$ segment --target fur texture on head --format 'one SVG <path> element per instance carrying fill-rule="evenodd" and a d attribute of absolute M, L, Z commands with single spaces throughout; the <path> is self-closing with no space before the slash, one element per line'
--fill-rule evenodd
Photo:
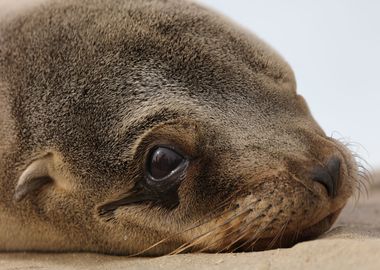
<path fill-rule="evenodd" d="M 355 162 L 345 147 L 325 134 L 313 119 L 303 98 L 297 94 L 293 72 L 281 57 L 254 35 L 247 33 L 222 17 L 195 3 L 173 0 L 57 0 L 45 2 L 2 22 L 0 28 L 0 217 L 0 250 L 64 251 L 91 251 L 118 254 L 147 254 L 154 255 L 187 251 L 213 251 L 252 250 L 291 245 L 297 241 L 316 236 L 329 228 L 352 193 L 357 173 Z M 149 174 L 149 159 L 158 149 L 183 159 L 180 172 L 169 180 L 155 181 Z M 327 177 L 312 175 L 317 168 L 319 173 L 333 172 L 330 178 L 339 179 L 337 186 L 320 185 Z"/>

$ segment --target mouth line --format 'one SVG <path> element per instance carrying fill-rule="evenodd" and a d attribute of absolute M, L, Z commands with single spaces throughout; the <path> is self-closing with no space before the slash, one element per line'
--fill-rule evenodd
<path fill-rule="evenodd" d="M 343 208 L 341 208 L 333 212 L 321 220 L 314 224 L 304 229 L 300 232 L 301 237 L 302 237 L 301 241 L 304 241 L 314 239 L 320 235 L 328 230 L 334 223 Z"/>
<path fill-rule="evenodd" d="M 251 243 L 242 245 L 238 248 L 234 250 L 233 247 L 234 252 L 262 251 L 267 250 L 281 248 L 289 248 L 300 242 L 307 241 L 315 239 L 322 234 L 330 229 L 339 215 L 343 207 L 339 209 L 328 215 L 321 220 L 317 222 L 310 226 L 303 229 L 299 232 L 289 232 L 284 234 L 279 237 L 274 237 L 262 238 L 254 240 L 254 244 Z"/>

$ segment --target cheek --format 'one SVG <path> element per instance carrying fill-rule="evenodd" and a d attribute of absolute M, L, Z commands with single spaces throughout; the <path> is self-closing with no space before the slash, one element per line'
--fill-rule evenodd
<path fill-rule="evenodd" d="M 174 210 L 178 215 L 179 219 L 186 221 L 181 225 L 184 225 L 209 217 L 209 218 L 218 214 L 225 209 L 231 206 L 231 204 L 234 200 L 234 195 L 238 190 L 237 186 L 240 181 L 231 176 L 227 176 L 221 172 L 219 173 L 212 163 L 205 160 L 198 160 L 191 163 L 187 172 L 186 180 L 181 183 L 178 192 L 180 202 L 178 208 Z"/>

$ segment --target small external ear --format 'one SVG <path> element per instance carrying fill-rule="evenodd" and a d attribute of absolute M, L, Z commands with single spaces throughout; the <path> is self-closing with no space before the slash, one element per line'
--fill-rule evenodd
<path fill-rule="evenodd" d="M 18 202 L 22 200 L 29 194 L 35 191 L 40 189 L 44 186 L 54 181 L 52 177 L 53 165 L 53 154 L 49 154 L 45 156 L 32 162 L 24 171 L 21 175 L 18 181 L 15 189 L 14 198 L 15 201 Z"/>

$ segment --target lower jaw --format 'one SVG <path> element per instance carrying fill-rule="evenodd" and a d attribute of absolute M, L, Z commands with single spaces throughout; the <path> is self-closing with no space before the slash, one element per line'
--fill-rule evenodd
<path fill-rule="evenodd" d="M 340 209 L 335 212 L 329 215 L 320 221 L 316 223 L 311 226 L 301 230 L 297 232 L 288 232 L 276 238 L 263 238 L 255 240 L 249 243 L 240 244 L 238 243 L 225 252 L 239 252 L 260 251 L 279 248 L 288 248 L 293 246 L 299 242 L 311 240 L 316 238 L 331 228 L 331 227 L 339 215 L 342 209 Z"/>

